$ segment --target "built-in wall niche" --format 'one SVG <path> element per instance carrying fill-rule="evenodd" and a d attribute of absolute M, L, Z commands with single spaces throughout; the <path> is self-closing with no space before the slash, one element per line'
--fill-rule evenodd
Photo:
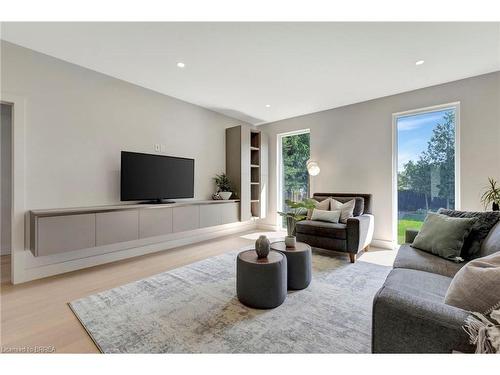
<path fill-rule="evenodd" d="M 255 131 L 251 131 L 250 145 L 252 150 L 254 149 L 258 150 L 260 147 L 260 132 Z"/>
<path fill-rule="evenodd" d="M 252 217 L 259 218 L 265 217 L 266 208 L 263 204 L 263 189 L 266 185 L 267 177 L 267 136 L 259 130 L 255 128 L 244 126 L 238 126 L 226 129 L 226 173 L 233 183 L 236 192 L 239 196 L 241 200 L 240 208 L 242 220 L 250 220 Z"/>
<path fill-rule="evenodd" d="M 260 149 L 256 148 L 250 150 L 251 156 L 250 161 L 251 159 L 251 165 L 257 166 L 255 165 L 260 165 Z"/>
<path fill-rule="evenodd" d="M 254 201 L 258 201 L 260 198 L 260 184 L 258 183 L 252 183 L 251 186 L 251 200 Z"/>
<path fill-rule="evenodd" d="M 260 181 L 260 173 L 259 168 L 251 168 L 251 183 L 259 183 Z"/>

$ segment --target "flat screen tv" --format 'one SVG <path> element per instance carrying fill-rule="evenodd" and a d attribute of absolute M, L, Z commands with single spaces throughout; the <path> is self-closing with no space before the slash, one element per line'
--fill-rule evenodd
<path fill-rule="evenodd" d="M 154 203 L 168 203 L 163 200 L 181 198 L 194 198 L 194 159 L 121 151 L 121 201 L 136 201 L 141 200 L 154 201 Z"/>

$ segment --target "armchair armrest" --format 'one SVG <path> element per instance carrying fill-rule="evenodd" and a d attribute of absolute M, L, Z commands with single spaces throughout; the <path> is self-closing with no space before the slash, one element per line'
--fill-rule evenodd
<path fill-rule="evenodd" d="M 409 243 L 409 244 L 413 243 L 413 242 L 415 238 L 419 232 L 419 230 L 415 229 L 406 229 L 405 238 L 405 243 Z"/>
<path fill-rule="evenodd" d="M 464 310 L 442 303 L 428 300 L 390 288 L 382 287 L 374 298 L 372 326 L 372 353 L 450 353 L 454 350 L 465 352 L 474 352 L 468 341 L 468 337 L 462 327 L 469 313 Z"/>
<path fill-rule="evenodd" d="M 371 242 L 373 237 L 374 227 L 374 216 L 370 214 L 363 214 L 356 217 L 352 217 L 347 219 L 347 251 L 351 253 L 357 253 L 361 250 L 367 247 Z"/>

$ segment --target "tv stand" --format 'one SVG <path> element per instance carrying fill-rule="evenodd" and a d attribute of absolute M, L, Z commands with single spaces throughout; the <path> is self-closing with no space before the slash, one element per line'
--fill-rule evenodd
<path fill-rule="evenodd" d="M 133 204 L 57 209 L 35 210 L 30 211 L 30 249 L 35 257 L 75 251 L 85 249 L 91 249 L 95 252 L 107 253 L 117 251 L 117 248 L 128 249 L 171 240 L 172 235 L 176 241 L 181 238 L 196 235 L 196 230 L 239 222 L 239 209 L 240 204 L 238 200 L 191 200 L 168 204 Z M 87 253 L 81 253 L 81 257 L 88 257 Z M 182 232 L 187 232 L 185 236 L 177 234 Z"/>
<path fill-rule="evenodd" d="M 140 202 L 140 204 L 172 204 L 176 203 L 175 201 L 159 199 L 155 199 L 155 200 Z"/>

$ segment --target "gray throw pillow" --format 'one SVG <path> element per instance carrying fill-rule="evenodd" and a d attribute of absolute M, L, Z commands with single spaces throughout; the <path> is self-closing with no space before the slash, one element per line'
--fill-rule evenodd
<path fill-rule="evenodd" d="M 444 215 L 430 212 L 425 219 L 421 229 L 415 238 L 411 246 L 418 249 L 425 251 L 449 260 L 458 261 L 464 261 L 460 256 L 465 239 L 470 232 L 472 225 L 476 222 L 477 218 L 454 218 Z"/>
<path fill-rule="evenodd" d="M 466 259 L 474 258 L 478 256 L 480 251 L 481 245 L 491 230 L 500 219 L 500 212 L 491 211 L 489 212 L 472 212 L 451 210 L 442 208 L 437 212 L 450 217 L 469 218 L 477 218 L 477 220 L 472 227 L 469 234 L 465 240 L 461 256 Z"/>
<path fill-rule="evenodd" d="M 447 291 L 445 298 L 445 303 L 465 310 L 483 313 L 486 313 L 500 303 L 500 253 L 495 253 L 485 257 L 473 260 L 468 263 L 456 273 Z"/>

